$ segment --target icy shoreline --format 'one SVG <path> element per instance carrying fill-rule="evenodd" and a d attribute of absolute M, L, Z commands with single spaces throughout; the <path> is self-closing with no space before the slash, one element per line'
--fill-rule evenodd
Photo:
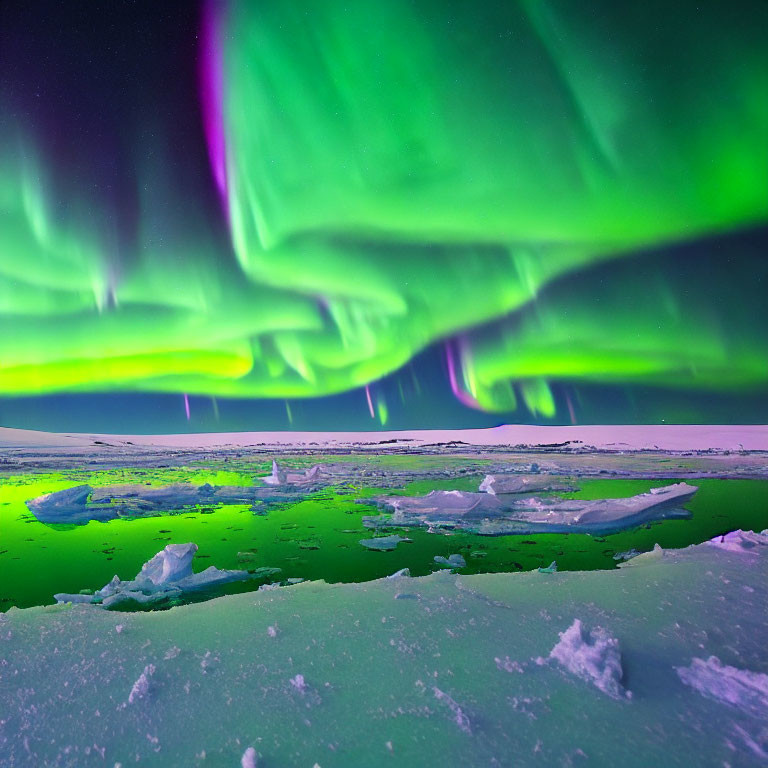
<path fill-rule="evenodd" d="M 9 611 L 0 617 L 0 760 L 2 766 L 117 764 L 213 766 L 237 765 L 250 748 L 259 765 L 387 766 L 395 759 L 404 766 L 431 764 L 506 765 L 624 764 L 629 765 L 761 765 L 768 753 L 764 685 L 768 671 L 768 536 L 735 534 L 682 550 L 657 551 L 634 558 L 616 571 L 457 576 L 447 572 L 414 579 L 405 577 L 358 584 L 330 585 L 319 582 L 226 597 L 161 612 L 115 615 L 82 604 Z"/>

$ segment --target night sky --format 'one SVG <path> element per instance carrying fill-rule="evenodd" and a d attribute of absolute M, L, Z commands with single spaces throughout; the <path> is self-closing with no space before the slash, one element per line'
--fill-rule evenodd
<path fill-rule="evenodd" d="M 768 423 L 768 54 L 768 4 L 761 0 L 725 3 L 528 0 L 512 3 L 437 0 L 163 1 L 0 2 L 0 425 L 60 431 L 142 432 L 470 427 L 514 423 Z"/>

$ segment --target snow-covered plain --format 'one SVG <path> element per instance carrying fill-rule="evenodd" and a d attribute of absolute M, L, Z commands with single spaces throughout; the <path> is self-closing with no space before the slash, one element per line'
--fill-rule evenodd
<path fill-rule="evenodd" d="M 0 766 L 307 766 L 569 766 L 573 765 L 744 766 L 766 764 L 768 748 L 768 538 L 751 534 L 740 547 L 739 536 L 678 551 L 656 551 L 633 558 L 616 571 L 458 576 L 448 571 L 413 580 L 407 576 L 357 584 L 332 585 L 314 582 L 230 596 L 160 612 L 115 614 L 84 604 L 14 610 L 0 616 Z"/>

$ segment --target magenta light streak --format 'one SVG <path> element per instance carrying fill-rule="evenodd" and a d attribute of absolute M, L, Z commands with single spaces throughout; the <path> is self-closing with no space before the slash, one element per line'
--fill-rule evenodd
<path fill-rule="evenodd" d="M 455 363 L 449 341 L 445 343 L 445 352 L 448 371 L 449 382 L 454 396 L 463 404 L 474 409 L 483 410 L 476 399 L 461 389 L 458 384 Z"/>
<path fill-rule="evenodd" d="M 199 73 L 200 79 L 200 94 L 204 129 L 212 171 L 222 202 L 225 212 L 228 212 L 228 193 L 226 159 L 226 137 L 224 125 L 223 52 L 219 37 L 219 27 L 222 4 L 209 0 L 204 4 L 201 25 L 201 49 Z"/>
<path fill-rule="evenodd" d="M 368 407 L 371 418 L 375 418 L 375 414 L 371 395 L 369 385 L 365 385 L 365 390 Z"/>
<path fill-rule="evenodd" d="M 189 422 L 190 418 L 190 408 L 188 396 L 185 392 L 183 396 L 186 416 L 186 418 Z"/>
<path fill-rule="evenodd" d="M 571 400 L 570 394 L 566 393 L 566 401 L 571 421 L 571 424 L 576 425 L 577 421 L 576 419 L 575 412 L 573 404 Z"/>

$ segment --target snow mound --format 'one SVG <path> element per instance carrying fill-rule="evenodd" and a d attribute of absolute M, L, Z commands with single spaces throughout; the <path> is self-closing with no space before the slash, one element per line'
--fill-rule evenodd
<path fill-rule="evenodd" d="M 707 697 L 732 706 L 751 716 L 763 720 L 768 719 L 768 675 L 740 669 L 729 665 L 723 665 L 717 656 L 711 656 L 707 659 L 694 658 L 689 666 L 676 668 L 677 673 L 683 683 Z"/>
<path fill-rule="evenodd" d="M 576 676 L 593 684 L 600 690 L 613 698 L 631 697 L 631 693 L 625 690 L 621 682 L 623 674 L 618 640 L 610 635 L 604 628 L 596 627 L 588 633 L 580 620 L 576 618 L 568 629 L 559 634 L 560 640 L 550 652 L 550 658 L 555 659 L 568 671 Z"/>

